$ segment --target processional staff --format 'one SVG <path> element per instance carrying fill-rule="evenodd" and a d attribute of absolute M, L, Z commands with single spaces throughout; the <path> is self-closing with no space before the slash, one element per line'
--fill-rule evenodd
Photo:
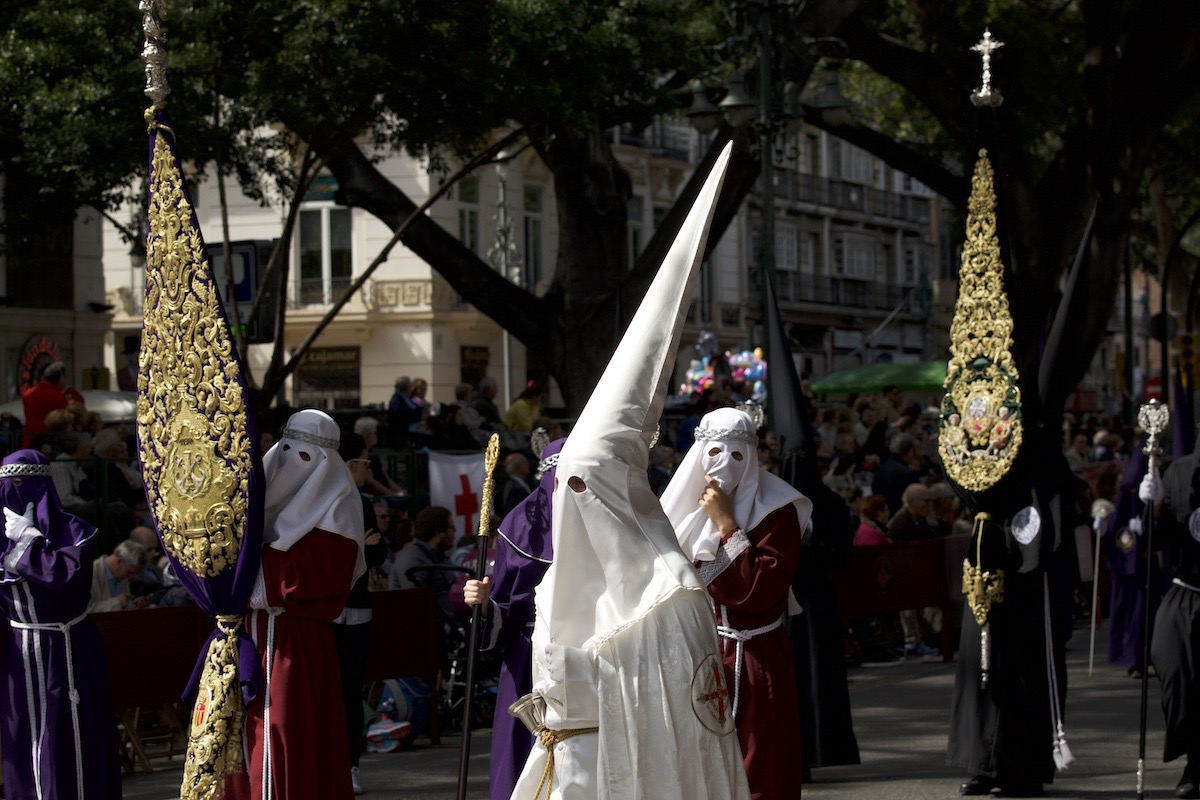
<path fill-rule="evenodd" d="M 463 700 L 462 742 L 460 750 L 460 759 L 457 794 L 457 800 L 466 800 L 471 738 L 472 707 L 482 614 L 482 606 L 477 604 L 473 606 L 468 645 L 468 657 Z M 477 558 L 474 578 L 479 581 L 484 580 L 490 536 L 494 481 L 493 475 L 499 452 L 499 435 L 493 433 L 488 443 L 485 454 L 485 470 L 477 539 Z"/>
<path fill-rule="evenodd" d="M 1151 573 L 1149 560 L 1152 553 L 1152 531 L 1154 516 L 1154 502 L 1146 502 L 1143 512 L 1143 534 L 1146 538 L 1144 551 L 1147 555 L 1147 581 L 1144 608 L 1143 647 L 1139 744 L 1139 752 L 1137 764 L 1137 800 L 1144 800 L 1145 771 L 1144 766 L 1146 739 L 1148 701 L 1149 658 L 1151 635 Z M 1169 407 L 1153 399 L 1139 408 L 1138 423 L 1149 436 L 1143 451 L 1148 455 L 1147 476 L 1156 476 L 1157 458 L 1161 453 L 1158 443 L 1159 438 L 1169 425 L 1170 416 Z"/>

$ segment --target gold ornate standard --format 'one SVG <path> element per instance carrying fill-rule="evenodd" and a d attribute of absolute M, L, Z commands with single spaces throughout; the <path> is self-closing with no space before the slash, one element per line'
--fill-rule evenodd
<path fill-rule="evenodd" d="M 170 141 L 174 134 L 157 118 L 168 93 L 160 18 L 166 15 L 165 0 L 142 0 L 146 93 L 153 103 L 144 113 L 152 145 L 148 188 L 145 297 L 139 372 L 137 421 L 140 456 L 148 503 L 166 551 L 185 569 L 205 580 L 236 569 L 248 514 L 253 465 L 246 402 L 239 379 L 241 370 L 221 309 L 201 235 L 184 188 L 182 175 Z M 223 795 L 226 776 L 242 771 L 244 710 L 238 675 L 240 614 L 217 616 L 218 635 L 213 637 L 205 654 L 194 707 L 180 800 L 209 800 Z"/>
<path fill-rule="evenodd" d="M 992 165 L 982 149 L 973 174 L 968 210 L 966 241 L 963 248 L 959 292 L 950 334 L 950 353 L 940 423 L 939 449 L 948 478 L 972 493 L 985 490 L 996 484 L 1011 468 L 1023 440 L 1018 372 L 1011 356 L 1013 323 L 1003 285 L 1003 272 L 996 227 L 996 203 Z"/>
<path fill-rule="evenodd" d="M 193 225 L 192 213 L 165 128 L 154 131 L 149 191 L 146 283 L 137 422 L 147 498 L 166 550 L 195 575 L 209 579 L 236 567 L 247 513 L 252 460 L 244 395 L 238 382 L 239 365 L 210 274 L 200 231 Z M 236 671 L 238 616 L 217 620 L 223 636 L 214 637 L 205 658 L 189 740 L 181 797 L 189 800 L 221 796 L 226 775 L 242 770 L 242 732 L 244 712 Z"/>
<path fill-rule="evenodd" d="M 239 368 L 231 339 L 220 313 L 216 288 L 210 280 L 200 232 L 192 226 L 191 208 L 182 191 L 182 179 L 162 130 L 155 137 L 151 178 L 143 339 L 139 380 L 138 423 L 148 500 L 167 551 L 200 577 L 214 577 L 236 564 L 248 501 L 248 484 L 252 469 L 245 400 L 237 380 Z"/>

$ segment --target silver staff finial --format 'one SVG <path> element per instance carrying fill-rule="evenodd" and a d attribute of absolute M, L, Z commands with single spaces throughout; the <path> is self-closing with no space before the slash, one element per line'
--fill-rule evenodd
<path fill-rule="evenodd" d="M 1170 414 L 1169 407 L 1156 399 L 1152 399 L 1140 407 L 1138 415 L 1138 425 L 1148 434 L 1148 440 L 1143 450 L 1149 457 L 1149 471 L 1153 472 L 1155 462 L 1161 453 L 1159 446 L 1159 439 L 1168 428 L 1170 423 Z"/>
<path fill-rule="evenodd" d="M 978 43 L 971 47 L 971 50 L 980 53 L 982 60 L 982 86 L 971 94 L 971 102 L 977 106 L 985 106 L 997 107 L 1003 102 L 1003 98 L 999 91 L 993 88 L 991 84 L 991 61 L 992 53 L 1002 47 L 1004 43 L 992 37 L 989 29 L 985 29 L 983 37 Z"/>
<path fill-rule="evenodd" d="M 164 45 L 165 37 L 160 27 L 159 20 L 166 17 L 166 0 L 140 0 L 139 9 L 143 14 L 143 28 L 145 40 L 142 56 L 145 66 L 146 81 L 145 94 L 152 100 L 152 105 L 147 111 L 147 116 L 152 119 L 156 110 L 164 106 L 170 91 L 166 78 L 165 55 Z"/>

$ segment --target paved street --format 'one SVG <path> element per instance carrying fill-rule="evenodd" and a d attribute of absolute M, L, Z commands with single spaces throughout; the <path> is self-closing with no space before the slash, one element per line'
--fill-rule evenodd
<path fill-rule="evenodd" d="M 803 792 L 807 798 L 907 800 L 912 797 L 933 800 L 958 798 L 957 787 L 966 776 L 943 765 L 954 665 L 910 660 L 897 667 L 850 670 L 850 688 L 856 731 L 862 753 L 862 765 L 818 770 Z M 1126 677 L 1124 669 L 1111 667 L 1099 652 L 1094 676 L 1087 676 L 1087 630 L 1078 630 L 1068 648 L 1070 686 L 1066 734 L 1076 760 L 1067 773 L 1061 773 L 1046 795 L 1061 798 L 1134 798 L 1136 791 L 1140 682 Z M 454 798 L 460 737 L 446 736 L 440 749 L 423 744 L 400 754 L 364 755 L 361 775 L 370 797 L 392 800 L 443 800 Z M 1162 723 L 1157 682 L 1150 681 L 1150 725 L 1147 746 L 1147 798 L 1170 798 L 1183 766 L 1182 761 L 1166 765 L 1161 763 Z M 180 769 L 177 763 L 150 774 L 126 776 L 125 797 L 129 800 L 164 800 L 177 797 Z M 469 798 L 486 797 L 488 731 L 474 735 Z"/>

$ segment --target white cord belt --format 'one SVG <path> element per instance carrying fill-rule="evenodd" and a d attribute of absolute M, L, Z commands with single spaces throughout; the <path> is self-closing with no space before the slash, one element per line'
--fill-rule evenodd
<path fill-rule="evenodd" d="M 736 642 L 735 664 L 734 671 L 734 695 L 732 711 L 734 718 L 736 718 L 739 705 L 740 693 L 740 683 L 744 654 L 744 644 L 757 636 L 767 633 L 783 625 L 783 615 L 771 623 L 757 628 L 742 630 L 730 627 L 728 623 L 728 614 L 726 606 L 722 605 L 721 610 L 722 624 L 717 626 L 718 635 L 722 638 Z"/>
<path fill-rule="evenodd" d="M 79 797 L 83 798 L 83 773 L 81 747 L 81 734 L 78 709 L 80 698 L 75 682 L 72 643 L 69 630 L 87 616 L 86 611 L 73 619 L 62 623 L 33 623 L 10 620 L 9 624 L 13 629 L 35 631 L 58 632 L 64 634 L 65 651 L 68 679 L 68 696 L 70 701 L 76 766 L 76 784 Z M 40 772 L 40 764 L 35 764 L 35 768 Z"/>
<path fill-rule="evenodd" d="M 1174 578 L 1172 582 L 1176 585 L 1189 590 L 1193 592 L 1200 592 L 1200 587 L 1194 586 L 1187 583 L 1178 578 Z"/>
<path fill-rule="evenodd" d="M 262 787 L 261 797 L 265 800 L 272 800 L 274 785 L 272 771 L 270 710 L 271 706 L 271 681 L 275 644 L 275 619 L 286 610 L 281 607 L 269 607 L 264 609 L 253 609 L 252 613 L 254 617 L 252 623 L 253 629 L 257 632 L 257 615 L 261 610 L 267 614 L 267 637 L 265 657 L 265 687 L 264 703 Z"/>

